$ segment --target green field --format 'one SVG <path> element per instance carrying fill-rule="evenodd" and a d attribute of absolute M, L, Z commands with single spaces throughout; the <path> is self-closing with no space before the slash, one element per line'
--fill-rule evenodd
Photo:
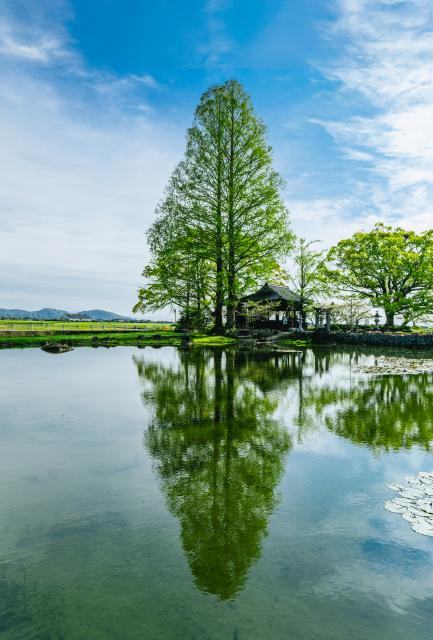
<path fill-rule="evenodd" d="M 53 321 L 12 320 L 11 320 L 0 320 L 0 331 L 51 331 L 55 332 L 64 331 L 72 332 L 89 331 L 117 331 L 121 329 L 127 331 L 139 330 L 144 331 L 167 331 L 172 330 L 173 325 L 165 323 L 124 322 L 79 321 L 75 322 Z"/>

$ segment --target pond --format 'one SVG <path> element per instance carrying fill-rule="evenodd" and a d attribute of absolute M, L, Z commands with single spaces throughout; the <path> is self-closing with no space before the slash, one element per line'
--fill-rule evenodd
<path fill-rule="evenodd" d="M 57 356 L 34 349 L 0 351 L 0 639 L 264 640 L 430 639 L 433 620 L 433 540 L 413 532 L 408 522 L 384 509 L 384 501 L 393 497 L 386 485 L 425 470 L 433 470 L 433 374 L 376 377 L 358 372 L 359 365 L 375 362 L 372 352 L 344 349 L 275 353 L 236 349 L 82 348 Z"/>

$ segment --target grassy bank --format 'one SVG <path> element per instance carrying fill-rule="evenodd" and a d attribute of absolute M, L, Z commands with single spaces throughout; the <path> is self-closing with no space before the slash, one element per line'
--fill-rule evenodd
<path fill-rule="evenodd" d="M 278 340 L 275 344 L 280 347 L 294 347 L 292 346 L 301 347 L 305 347 L 311 345 L 311 337 L 306 337 L 301 339 L 291 338 L 283 338 Z"/>
<path fill-rule="evenodd" d="M 0 320 L 0 332 L 5 331 L 51 331 L 55 333 L 65 331 L 72 333 L 79 332 L 95 331 L 98 332 L 102 331 L 109 332 L 115 330 L 127 330 L 155 331 L 167 331 L 173 329 L 173 325 L 165 323 L 127 322 L 115 321 L 71 321 L 67 322 L 59 320 L 46 321 L 30 320 Z"/>
<path fill-rule="evenodd" d="M 182 334 L 174 331 L 172 325 L 142 325 L 142 330 L 131 330 L 130 325 L 122 331 L 118 323 L 109 323 L 107 328 L 107 323 L 90 323 L 80 323 L 83 328 L 79 331 L 76 323 L 32 323 L 27 322 L 16 322 L 15 329 L 0 327 L 0 348 L 9 348 L 40 347 L 48 343 L 63 343 L 72 346 L 110 347 L 119 345 L 144 346 L 180 346 L 182 341 Z M 200 346 L 224 346 L 237 343 L 236 338 L 225 336 L 210 336 L 204 333 L 192 332 L 191 337 L 193 345 Z M 271 344 L 277 347 L 299 347 L 308 346 L 311 342 L 309 336 L 296 337 L 288 335 Z"/>
<path fill-rule="evenodd" d="M 67 344 L 71 346 L 106 347 L 125 345 L 138 346 L 144 346 L 148 345 L 155 346 L 177 346 L 181 344 L 182 338 L 181 334 L 168 330 L 163 331 L 127 332 L 101 332 L 83 333 L 75 332 L 71 333 L 65 332 L 51 333 L 47 335 L 14 335 L 0 336 L 0 348 L 10 348 L 39 347 L 47 343 L 58 343 Z M 222 346 L 233 343 L 235 339 L 216 336 L 207 336 L 203 334 L 192 334 L 192 341 L 194 345 L 213 346 Z"/>

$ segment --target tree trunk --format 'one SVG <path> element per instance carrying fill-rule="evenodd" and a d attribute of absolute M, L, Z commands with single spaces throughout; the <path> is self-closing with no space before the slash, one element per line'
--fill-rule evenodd
<path fill-rule="evenodd" d="M 236 292 L 235 249 L 234 214 L 234 120 L 234 112 L 235 106 L 233 96 L 231 96 L 230 105 L 230 141 L 229 152 L 228 175 L 228 246 L 229 244 L 227 281 L 228 287 L 228 298 L 226 327 L 230 329 L 234 328 L 235 324 Z"/>
<path fill-rule="evenodd" d="M 188 284 L 187 289 L 186 304 L 186 308 L 185 319 L 187 328 L 191 328 L 189 327 L 190 321 L 190 289 Z"/>
<path fill-rule="evenodd" d="M 393 312 L 387 312 L 385 309 L 386 321 L 386 326 L 389 327 L 394 327 L 395 317 L 395 313 Z"/>
<path fill-rule="evenodd" d="M 229 303 L 227 307 L 227 312 L 226 327 L 227 329 L 231 329 L 235 327 L 236 323 L 235 314 L 235 305 Z"/>
<path fill-rule="evenodd" d="M 226 328 L 231 329 L 235 327 L 235 313 L 237 301 L 236 302 L 235 286 L 234 259 L 235 258 L 230 255 L 229 258 L 228 286 L 228 298 L 227 311 Z M 233 252 L 230 249 L 230 254 Z"/>
<path fill-rule="evenodd" d="M 214 332 L 217 336 L 223 334 L 223 315 L 224 293 L 223 270 L 223 264 L 222 257 L 218 255 L 216 263 L 216 294 L 215 315 L 215 319 Z"/>
<path fill-rule="evenodd" d="M 302 328 L 305 329 L 306 327 L 306 312 L 304 307 L 302 305 L 301 312 Z"/>
<path fill-rule="evenodd" d="M 222 206 L 223 192 L 222 194 L 223 168 L 222 145 L 223 125 L 222 121 L 220 99 L 217 103 L 218 130 L 217 137 L 217 181 L 215 221 L 215 239 L 216 261 L 216 289 L 214 334 L 219 335 L 223 334 L 224 279 L 223 247 Z"/>

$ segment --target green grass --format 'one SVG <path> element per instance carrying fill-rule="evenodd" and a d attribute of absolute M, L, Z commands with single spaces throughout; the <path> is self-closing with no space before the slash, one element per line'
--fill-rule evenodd
<path fill-rule="evenodd" d="M 275 342 L 276 347 L 277 346 L 308 346 L 312 343 L 310 338 L 300 339 L 288 338 L 284 338 Z"/>
<path fill-rule="evenodd" d="M 197 345 L 210 346 L 222 346 L 235 343 L 236 341 L 234 338 L 222 336 L 200 336 L 194 337 L 193 335 L 193 344 Z"/>
<path fill-rule="evenodd" d="M 126 330 L 139 329 L 145 331 L 149 330 L 154 331 L 168 331 L 172 330 L 172 325 L 165 323 L 122 322 L 100 322 L 96 321 L 78 322 L 46 321 L 18 320 L 0 320 L 0 332 L 13 330 L 22 331 L 61 331 L 65 330 L 73 333 L 81 331 L 110 331 L 122 329 Z"/>
<path fill-rule="evenodd" d="M 33 346 L 39 346 L 48 342 L 51 343 L 57 342 L 69 344 L 73 346 L 112 346 L 124 344 L 175 344 L 180 343 L 181 339 L 180 335 L 172 331 L 159 332 L 138 332 L 118 333 L 102 332 L 90 334 L 91 333 L 53 333 L 49 335 L 18 335 L 0 336 L 0 346 L 5 347 L 14 346 L 18 347 Z M 161 338 L 156 338 L 157 334 Z"/>
<path fill-rule="evenodd" d="M 48 343 L 62 343 L 74 346 L 90 346 L 94 347 L 103 346 L 107 347 L 125 345 L 131 345 L 144 346 L 149 345 L 156 346 L 181 345 L 182 335 L 171 330 L 157 331 L 114 333 L 110 332 L 86 333 L 55 333 L 48 335 L 16 335 L 0 336 L 0 348 L 21 347 L 38 347 Z M 217 346 L 229 344 L 235 342 L 233 338 L 217 337 L 210 337 L 203 334 L 191 334 L 193 344 L 199 346 Z"/>
<path fill-rule="evenodd" d="M 180 345 L 182 340 L 182 334 L 174 332 L 173 325 L 159 323 L 81 322 L 74 322 L 66 323 L 55 321 L 51 322 L 13 321 L 0 321 L 0 348 L 15 347 L 39 347 L 47 343 L 64 343 L 74 346 L 89 346 L 146 345 L 160 346 L 167 345 Z M 225 336 L 211 336 L 197 332 L 191 332 L 193 346 L 226 346 L 237 342 L 236 338 Z M 274 346 L 306 346 L 310 343 L 309 339 L 298 339 L 287 337 L 277 341 Z M 37 331 L 50 332 L 37 335 Z M 11 331 L 11 325 L 15 325 L 15 331 Z M 5 335 L 1 335 L 2 331 L 9 332 Z M 131 330 L 135 328 L 140 328 L 140 330 Z"/>

